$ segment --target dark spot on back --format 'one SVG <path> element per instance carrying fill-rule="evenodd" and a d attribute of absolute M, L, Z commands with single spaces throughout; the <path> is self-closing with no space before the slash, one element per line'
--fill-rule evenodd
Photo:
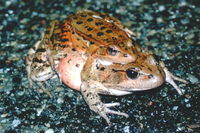
<path fill-rule="evenodd" d="M 81 64 L 76 64 L 77 69 L 80 65 Z"/>
<path fill-rule="evenodd" d="M 60 41 L 65 42 L 70 40 L 66 38 L 65 38 L 60 40 Z"/>
<path fill-rule="evenodd" d="M 104 27 L 99 28 L 102 30 L 106 29 L 106 27 L 102 26 Z"/>
<path fill-rule="evenodd" d="M 76 24 L 82 24 L 84 22 L 80 21 L 77 21 Z"/>
<path fill-rule="evenodd" d="M 104 25 L 103 24 L 102 22 L 96 22 L 96 24 L 95 22 L 96 26 Z"/>
<path fill-rule="evenodd" d="M 92 18 L 88 18 L 87 21 L 90 22 L 94 20 Z"/>
<path fill-rule="evenodd" d="M 98 31 L 97 36 L 101 36 L 105 33 L 102 32 L 99 32 Z"/>
<path fill-rule="evenodd" d="M 92 31 L 94 29 L 90 27 L 86 29 L 89 31 Z"/>
<path fill-rule="evenodd" d="M 112 30 L 106 30 L 107 33 L 112 33 Z"/>

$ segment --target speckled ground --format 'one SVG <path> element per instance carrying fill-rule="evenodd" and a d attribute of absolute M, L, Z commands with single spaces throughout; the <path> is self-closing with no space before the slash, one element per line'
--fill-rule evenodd
<path fill-rule="evenodd" d="M 199 82 L 200 76 L 200 41 L 200 8 L 198 0 L 167 0 L 164 2 L 149 0 L 111 0 L 107 1 L 103 0 L 64 0 L 2 0 L 0 3 L 0 101 L 0 132 L 4 132 L 9 133 L 13 132 L 20 133 L 39 132 L 40 133 L 44 132 L 48 133 L 57 132 L 65 133 L 72 132 L 114 132 L 133 133 L 148 132 L 152 133 L 161 132 L 200 132 L 200 86 Z M 36 91 L 37 85 L 33 89 L 29 88 L 25 68 L 25 57 L 28 50 L 39 38 L 46 25 L 53 19 L 63 20 L 70 13 L 85 9 L 105 12 L 118 18 L 128 27 L 137 33 L 138 40 L 141 46 L 149 49 L 159 56 L 167 65 L 170 70 L 177 75 L 191 82 L 186 85 L 179 83 L 179 86 L 185 90 L 185 96 L 179 96 L 173 88 L 167 84 L 164 84 L 160 87 L 154 90 L 136 93 L 122 97 L 101 96 L 104 102 L 116 101 L 121 103 L 121 106 L 115 109 L 128 113 L 131 117 L 127 118 L 114 115 L 110 115 L 111 120 L 114 124 L 110 127 L 107 126 L 105 121 L 90 110 L 82 98 L 79 92 L 70 89 L 56 81 L 51 81 L 52 85 L 49 88 L 54 95 L 51 99 L 45 94 Z"/>

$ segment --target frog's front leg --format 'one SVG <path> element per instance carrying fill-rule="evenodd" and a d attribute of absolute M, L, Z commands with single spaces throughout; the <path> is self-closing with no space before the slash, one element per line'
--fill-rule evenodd
<path fill-rule="evenodd" d="M 52 67 L 52 64 L 49 58 L 48 52 L 44 47 L 42 44 L 42 41 L 39 41 L 35 43 L 34 47 L 29 50 L 26 59 L 27 66 L 26 69 L 28 74 L 28 78 L 30 86 L 31 88 L 32 86 L 32 82 L 34 82 L 38 84 L 44 92 L 51 96 L 50 92 L 48 92 L 43 85 L 43 82 L 48 83 L 46 82 L 49 78 L 50 80 L 55 74 L 55 73 L 54 69 L 51 69 L 55 66 Z"/>
<path fill-rule="evenodd" d="M 111 123 L 108 117 L 107 118 L 107 114 L 114 114 L 121 115 L 127 117 L 128 117 L 128 114 L 120 112 L 115 111 L 110 109 L 110 107 L 118 106 L 121 104 L 117 103 L 108 103 L 106 104 L 102 102 L 99 95 L 98 94 L 103 91 L 108 90 L 102 84 L 96 81 L 90 80 L 88 81 L 83 81 L 81 85 L 81 92 L 84 98 L 84 99 L 89 106 L 91 110 L 92 110 L 97 113 L 105 119 L 109 126 L 111 125 Z"/>

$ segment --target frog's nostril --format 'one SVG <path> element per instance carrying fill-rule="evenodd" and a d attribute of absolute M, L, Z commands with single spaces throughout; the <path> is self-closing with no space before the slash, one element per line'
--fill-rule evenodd
<path fill-rule="evenodd" d="M 128 54 L 124 54 L 124 57 L 128 57 Z"/>
<path fill-rule="evenodd" d="M 153 75 L 151 74 L 149 75 L 148 76 L 149 79 L 153 78 Z"/>
<path fill-rule="evenodd" d="M 127 76 L 132 79 L 134 79 L 138 77 L 139 75 L 139 73 L 135 71 L 133 70 L 135 69 L 130 69 L 132 68 L 126 70 L 126 72 Z"/>

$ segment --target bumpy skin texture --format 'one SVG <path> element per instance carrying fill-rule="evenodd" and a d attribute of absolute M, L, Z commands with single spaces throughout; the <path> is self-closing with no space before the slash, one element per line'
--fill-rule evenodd
<path fill-rule="evenodd" d="M 110 126 L 110 121 L 106 114 L 110 113 L 120 115 L 127 117 L 129 116 L 125 113 L 117 112 L 108 108 L 119 105 L 119 103 L 110 103 L 106 104 L 102 103 L 99 94 L 114 95 L 119 96 L 129 94 L 135 91 L 149 90 L 160 86 L 165 81 L 171 84 L 181 95 L 183 91 L 175 84 L 174 80 L 177 80 L 186 83 L 186 81 L 174 76 L 168 71 L 163 62 L 156 61 L 153 56 L 153 55 L 147 52 L 142 52 L 138 46 L 133 43 L 135 38 L 133 33 L 124 27 L 122 25 L 118 20 L 103 13 L 99 13 L 90 11 L 85 11 L 72 15 L 71 15 L 63 22 L 53 21 L 45 33 L 42 37 L 41 41 L 39 41 L 30 49 L 26 58 L 28 77 L 31 86 L 33 81 L 39 85 L 50 97 L 51 93 L 44 88 L 43 82 L 47 83 L 46 81 L 57 76 L 60 80 L 70 87 L 81 92 L 87 104 L 89 105 L 90 109 L 102 116 Z"/>

